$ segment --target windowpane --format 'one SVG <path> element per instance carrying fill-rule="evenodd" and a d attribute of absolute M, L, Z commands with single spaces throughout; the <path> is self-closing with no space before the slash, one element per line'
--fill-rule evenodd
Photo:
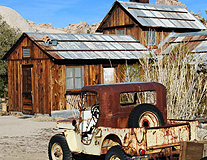
<path fill-rule="evenodd" d="M 75 77 L 81 77 L 81 68 L 80 67 L 76 67 L 75 70 Z"/>
<path fill-rule="evenodd" d="M 120 35 L 124 35 L 125 33 L 125 29 L 120 29 L 115 31 L 118 33 L 116 34 Z"/>
<path fill-rule="evenodd" d="M 113 68 L 104 68 L 104 84 L 115 83 L 115 76 L 114 78 L 115 74 L 115 69 Z"/>
<path fill-rule="evenodd" d="M 72 69 L 74 68 L 68 67 L 66 69 L 67 74 L 66 72 L 67 78 L 69 77 L 73 77 L 73 74 Z"/>
<path fill-rule="evenodd" d="M 30 48 L 23 48 L 23 57 L 30 57 Z"/>
<path fill-rule="evenodd" d="M 156 45 L 156 31 L 154 30 L 150 31 L 147 31 L 147 44 L 148 46 L 152 46 Z"/>
<path fill-rule="evenodd" d="M 82 87 L 81 78 L 75 78 L 75 88 L 77 89 L 81 89 Z"/>
<path fill-rule="evenodd" d="M 146 103 L 156 105 L 157 101 L 156 103 L 156 92 L 154 91 L 146 91 L 144 92 L 135 92 L 121 93 L 120 96 L 120 101 L 121 107 L 125 108 L 128 107 L 136 106 L 140 104 L 144 104 Z"/>
<path fill-rule="evenodd" d="M 73 78 L 67 78 L 66 83 L 67 90 L 68 89 L 74 89 L 73 80 Z"/>

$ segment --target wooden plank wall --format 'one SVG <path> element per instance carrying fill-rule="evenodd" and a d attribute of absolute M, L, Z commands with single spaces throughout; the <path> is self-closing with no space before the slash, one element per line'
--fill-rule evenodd
<path fill-rule="evenodd" d="M 44 114 L 46 113 L 50 114 L 52 110 L 62 110 L 66 109 L 66 101 L 65 97 L 66 91 L 66 66 L 75 66 L 67 64 L 69 65 L 64 64 L 62 65 L 56 64 L 50 60 L 48 56 L 38 47 L 31 41 L 26 37 L 13 52 L 8 58 L 8 84 L 9 106 L 9 111 L 17 111 L 22 112 L 22 65 L 32 65 L 31 76 L 32 81 L 33 103 L 33 113 L 40 113 Z M 83 82 L 84 86 L 88 85 L 103 84 L 103 68 L 102 64 L 92 64 L 90 65 L 77 65 L 83 67 Z M 27 47 L 31 47 L 31 57 L 26 59 L 22 58 L 22 47 Z M 117 72 L 117 77 L 121 77 L 118 76 L 119 72 Z"/>
<path fill-rule="evenodd" d="M 50 74 L 51 76 L 51 82 L 50 87 L 51 85 L 51 91 L 52 91 L 50 96 L 52 100 L 52 106 L 51 110 L 62 110 L 66 109 L 66 101 L 65 97 L 66 91 L 66 66 L 64 65 L 59 65 L 52 63 L 50 68 L 51 68 Z"/>
<path fill-rule="evenodd" d="M 144 28 L 140 26 L 128 15 L 119 7 L 118 7 L 114 9 L 114 11 L 107 21 L 103 28 L 104 28 L 103 33 L 106 34 L 116 34 L 116 30 L 119 29 L 125 29 L 125 32 L 128 36 L 129 34 L 131 35 L 138 40 L 146 47 L 147 47 L 147 30 L 148 32 L 150 28 Z M 170 32 L 171 34 L 171 30 L 167 31 L 158 31 L 157 29 L 157 45 L 169 35 Z"/>
<path fill-rule="evenodd" d="M 8 86 L 9 106 L 9 110 L 12 111 L 17 111 L 22 112 L 22 65 L 33 65 L 31 72 L 32 83 L 33 99 L 33 112 L 36 113 L 50 113 L 52 102 L 52 100 L 50 96 L 52 92 L 52 89 L 50 79 L 50 68 L 52 63 L 48 57 L 48 56 L 43 53 L 36 45 L 32 43 L 29 39 L 25 38 L 13 52 L 8 58 Z M 27 46 L 31 47 L 31 58 L 23 59 L 22 56 L 22 47 L 29 47 Z"/>

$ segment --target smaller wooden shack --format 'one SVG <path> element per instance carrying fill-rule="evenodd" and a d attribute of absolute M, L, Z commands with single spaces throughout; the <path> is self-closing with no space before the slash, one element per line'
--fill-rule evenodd
<path fill-rule="evenodd" d="M 152 48 L 157 48 L 158 44 L 166 37 L 172 32 L 180 33 L 185 32 L 193 32 L 200 31 L 207 28 L 186 9 L 185 7 L 177 5 L 167 5 L 153 4 L 149 4 L 149 0 L 130 0 L 130 2 L 122 1 L 115 1 L 111 8 L 101 23 L 97 30 L 98 32 L 102 32 L 105 34 L 131 34 L 135 38 L 141 42 L 145 47 Z"/>
<path fill-rule="evenodd" d="M 79 91 L 83 86 L 97 84 L 120 82 L 120 77 L 119 66 L 126 63 L 131 64 L 135 63 L 146 54 L 149 54 L 146 48 L 136 39 L 129 35 L 112 35 L 90 34 L 83 34 L 33 33 L 23 33 L 22 35 L 16 43 L 6 54 L 3 59 L 8 61 L 8 84 L 9 106 L 9 111 L 16 111 L 29 114 L 41 113 L 42 114 L 51 114 L 52 111 L 69 109 L 66 106 L 66 98 L 65 96 L 68 92 Z"/>
<path fill-rule="evenodd" d="M 158 48 L 155 52 L 157 54 L 167 54 L 171 51 L 178 47 L 186 46 L 186 51 L 189 52 L 194 53 L 194 55 L 199 57 L 203 59 L 206 64 L 207 62 L 207 31 L 202 31 L 198 32 L 194 32 L 176 33 L 172 33 L 167 37 L 164 39 L 162 43 L 161 42 Z"/>

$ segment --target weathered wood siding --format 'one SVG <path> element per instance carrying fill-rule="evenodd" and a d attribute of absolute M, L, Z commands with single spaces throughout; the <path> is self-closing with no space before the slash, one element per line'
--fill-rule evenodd
<path fill-rule="evenodd" d="M 117 6 L 113 11 L 114 11 L 104 25 L 103 33 L 106 34 L 116 34 L 116 30 L 119 29 L 125 29 L 125 32 L 128 36 L 129 34 L 131 35 L 138 40 L 146 47 L 147 47 L 147 31 L 148 31 L 152 28 L 146 28 L 141 26 L 134 21 L 121 7 Z M 156 31 L 156 33 L 157 45 L 172 32 L 172 30 L 164 31 L 155 29 Z"/>
<path fill-rule="evenodd" d="M 9 111 L 17 111 L 22 112 L 22 65 L 32 65 L 31 74 L 32 83 L 33 105 L 33 113 L 46 113 L 50 114 L 52 110 L 60 109 L 64 109 L 65 105 L 65 99 L 64 95 L 66 91 L 65 88 L 65 74 L 66 70 L 64 65 L 58 65 L 53 63 L 45 53 L 30 40 L 28 38 L 24 38 L 22 41 L 9 57 L 7 58 L 8 64 L 8 83 L 9 105 Z M 31 58 L 23 58 L 23 54 L 22 47 L 31 47 Z"/>
<path fill-rule="evenodd" d="M 32 92 L 33 100 L 33 113 L 39 113 L 46 114 L 44 113 L 50 114 L 54 110 L 62 110 L 66 109 L 66 101 L 65 94 L 67 93 L 66 86 L 66 67 L 75 66 L 69 64 L 56 64 L 32 41 L 26 37 L 25 37 L 10 55 L 7 59 L 8 63 L 8 85 L 9 107 L 9 111 L 14 111 L 23 112 L 23 99 L 22 94 L 23 90 L 22 75 L 22 65 L 30 65 L 31 67 Z M 75 65 L 78 66 L 82 66 L 83 76 L 83 86 L 90 85 L 99 84 L 103 84 L 103 68 L 102 64 L 97 64 L 79 65 L 82 63 Z M 27 58 L 23 58 L 23 47 L 31 47 L 31 57 Z M 115 76 L 119 78 L 118 65 L 115 66 L 117 76 Z"/>

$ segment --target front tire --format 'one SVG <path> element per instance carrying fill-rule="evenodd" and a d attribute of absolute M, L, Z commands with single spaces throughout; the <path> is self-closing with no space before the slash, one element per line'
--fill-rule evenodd
<path fill-rule="evenodd" d="M 116 145 L 116 146 L 111 147 L 108 151 L 105 157 L 105 160 L 131 160 L 131 158 L 126 155 L 124 151 L 120 145 Z"/>
<path fill-rule="evenodd" d="M 50 141 L 48 147 L 48 155 L 50 160 L 72 160 L 72 155 L 69 148 L 66 140 L 64 136 L 59 134 L 55 135 L 50 139 Z"/>

